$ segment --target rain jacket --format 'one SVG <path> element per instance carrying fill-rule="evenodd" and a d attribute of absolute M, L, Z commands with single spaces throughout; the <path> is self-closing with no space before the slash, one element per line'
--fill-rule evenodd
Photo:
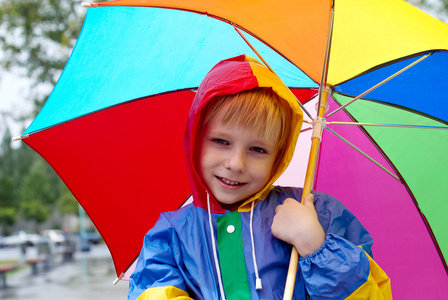
<path fill-rule="evenodd" d="M 224 299 L 254 299 L 282 299 L 286 280 L 292 246 L 274 237 L 270 230 L 276 207 L 288 198 L 301 199 L 302 190 L 298 188 L 272 186 L 274 182 L 286 168 L 292 157 L 302 122 L 302 113 L 296 99 L 279 78 L 254 59 L 242 55 L 218 63 L 205 77 L 198 90 L 190 111 L 185 136 L 185 154 L 193 198 L 192 203 L 172 212 L 162 213 L 156 224 L 147 234 L 134 272 L 130 279 L 129 299 Z M 233 94 L 256 87 L 269 87 L 290 105 L 294 113 L 293 125 L 295 130 L 287 143 L 287 150 L 282 162 L 270 181 L 257 193 L 248 199 L 234 212 L 224 210 L 208 191 L 197 172 L 194 163 L 194 149 L 201 111 L 210 99 L 220 95 Z M 313 299 L 391 299 L 389 278 L 371 258 L 370 251 L 373 239 L 352 213 L 333 197 L 313 191 L 315 198 L 314 204 L 320 222 L 326 234 L 325 242 L 314 254 L 300 258 L 293 299 L 306 299 L 307 294 Z"/>

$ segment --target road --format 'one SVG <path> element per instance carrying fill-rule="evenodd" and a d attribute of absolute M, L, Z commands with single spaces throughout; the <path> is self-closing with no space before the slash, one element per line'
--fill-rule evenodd
<path fill-rule="evenodd" d="M 15 274 L 12 274 L 7 277 L 8 288 L 0 289 L 0 299 L 19 299 L 48 300 L 58 299 L 71 300 L 89 299 L 96 300 L 102 300 L 127 299 L 128 283 L 124 281 L 120 281 L 115 287 L 112 283 L 116 277 L 110 253 L 105 245 L 97 245 L 91 247 L 91 251 L 87 252 L 79 252 L 75 253 L 73 262 L 56 263 L 49 271 L 40 266 L 38 275 L 32 275 L 31 269 L 25 269 Z M 0 249 L 0 259 L 2 260 L 16 256 L 17 249 Z"/>

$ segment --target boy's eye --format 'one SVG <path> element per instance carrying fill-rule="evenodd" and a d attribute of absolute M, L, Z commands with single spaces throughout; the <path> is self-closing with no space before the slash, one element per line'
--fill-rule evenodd
<path fill-rule="evenodd" d="M 259 147 L 251 147 L 250 150 L 258 153 L 266 153 L 268 152 L 264 149 Z"/>
<path fill-rule="evenodd" d="M 217 138 L 213 138 L 215 139 L 212 139 L 212 142 L 222 145 L 230 145 L 228 144 L 230 143 L 225 140 Z"/>

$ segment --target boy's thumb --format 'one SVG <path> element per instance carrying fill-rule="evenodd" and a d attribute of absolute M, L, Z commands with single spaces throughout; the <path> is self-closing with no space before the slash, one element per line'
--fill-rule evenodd
<path fill-rule="evenodd" d="M 303 205 L 308 207 L 312 206 L 314 209 L 314 195 L 310 193 L 311 194 L 306 195 L 303 201 Z"/>

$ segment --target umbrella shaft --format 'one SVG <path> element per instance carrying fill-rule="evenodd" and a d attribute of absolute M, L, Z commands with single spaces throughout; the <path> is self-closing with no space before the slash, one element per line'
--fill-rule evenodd
<path fill-rule="evenodd" d="M 301 203 L 303 203 L 304 199 L 311 191 L 313 187 L 315 175 L 316 168 L 320 146 L 320 142 L 321 140 L 323 127 L 321 125 L 318 129 L 318 132 L 313 132 L 312 142 L 309 157 L 307 169 L 304 183 L 302 196 Z M 325 87 L 322 92 L 319 111 L 319 114 L 316 120 L 322 120 L 325 116 L 327 105 L 327 101 L 330 90 Z"/>
<path fill-rule="evenodd" d="M 302 195 L 301 203 L 303 203 L 305 197 L 311 192 L 313 185 L 314 181 L 317 162 L 320 145 L 321 137 L 323 128 L 321 126 L 320 133 L 317 137 L 315 132 L 313 135 L 312 142 L 310 152 L 306 174 Z M 293 247 L 290 260 L 284 294 L 283 299 L 292 299 L 297 271 L 299 258 L 299 255 L 295 247 Z M 329 94 L 329 89 L 323 89 L 320 104 L 319 115 L 317 119 L 322 119 L 325 115 L 327 103 L 327 99 Z"/>
<path fill-rule="evenodd" d="M 312 139 L 312 143 L 310 151 L 310 153 L 307 170 L 306 173 L 302 196 L 301 203 L 303 203 L 304 199 L 311 191 L 313 187 L 316 167 L 319 149 L 320 147 L 320 139 L 316 137 Z"/>

